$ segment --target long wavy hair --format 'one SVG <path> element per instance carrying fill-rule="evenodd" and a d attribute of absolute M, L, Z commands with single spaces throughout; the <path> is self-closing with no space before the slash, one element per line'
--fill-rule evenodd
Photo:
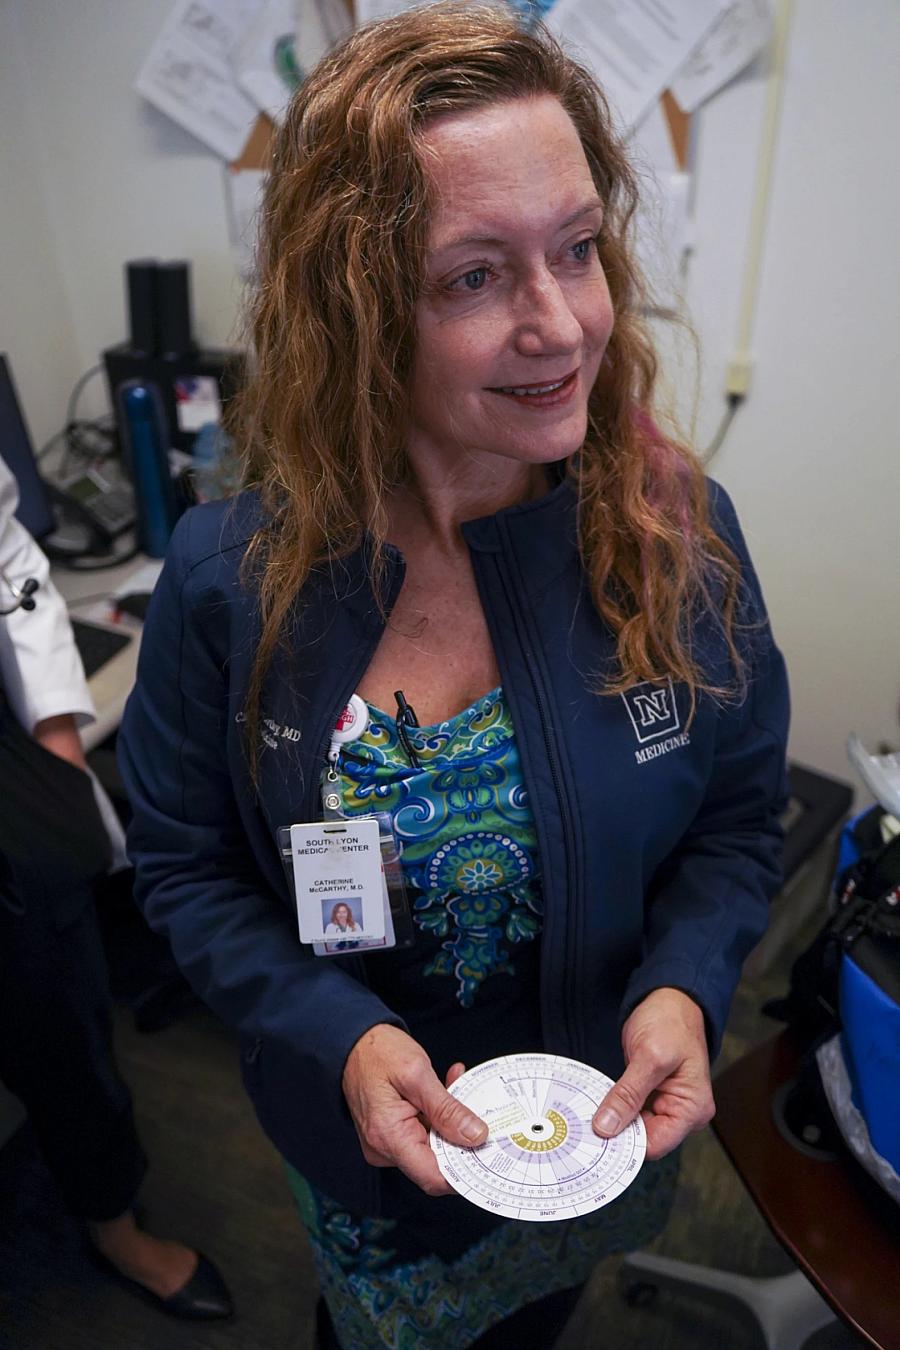
<path fill-rule="evenodd" d="M 346 927 L 352 931 L 356 931 L 358 926 L 355 921 L 349 905 L 345 902 L 336 902 L 331 909 L 330 922 L 340 927 L 340 921 L 337 916 L 340 910 L 346 911 L 347 920 Z"/>
<path fill-rule="evenodd" d="M 690 634 L 698 611 L 716 612 L 736 670 L 741 667 L 732 632 L 740 577 L 735 557 L 711 527 L 703 471 L 689 449 L 659 432 L 652 405 L 658 364 L 640 318 L 644 292 L 629 238 L 638 195 L 635 176 L 616 134 L 605 99 L 592 77 L 541 28 L 527 32 L 511 12 L 451 3 L 431 6 L 361 28 L 315 67 L 295 95 L 277 139 L 261 220 L 257 286 L 248 319 L 255 366 L 231 413 L 231 426 L 242 457 L 242 482 L 258 489 L 266 520 L 249 545 L 244 566 L 260 597 L 262 628 L 245 709 L 251 749 L 257 742 L 261 687 L 294 605 L 313 566 L 366 545 L 377 596 L 390 493 L 405 480 L 410 378 L 429 217 L 429 186 L 419 140 L 432 118 L 541 94 L 558 98 L 578 132 L 605 213 L 598 248 L 614 308 L 615 326 L 589 400 L 587 440 L 566 467 L 577 487 L 580 550 L 594 605 L 617 637 L 617 664 L 600 679 L 598 692 L 615 693 L 638 681 L 672 678 L 688 686 L 692 706 L 699 690 L 726 695 L 692 657 Z"/>

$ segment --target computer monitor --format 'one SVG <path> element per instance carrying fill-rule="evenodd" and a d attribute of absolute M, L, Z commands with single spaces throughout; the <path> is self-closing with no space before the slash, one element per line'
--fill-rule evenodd
<path fill-rule="evenodd" d="M 46 488 L 39 474 L 31 440 L 19 404 L 6 355 L 0 352 L 0 456 L 11 471 L 18 485 L 19 503 L 15 516 L 34 539 L 41 539 L 57 527 Z"/>

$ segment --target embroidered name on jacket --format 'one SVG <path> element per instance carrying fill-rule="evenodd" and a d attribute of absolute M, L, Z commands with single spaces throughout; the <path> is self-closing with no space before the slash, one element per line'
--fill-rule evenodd
<path fill-rule="evenodd" d="M 648 682 L 638 683 L 621 694 L 638 742 L 643 748 L 635 751 L 636 762 L 641 764 L 690 743 L 689 733 L 680 731 L 680 720 L 672 680 L 670 676 L 664 685 Z"/>
<path fill-rule="evenodd" d="M 260 738 L 265 745 L 274 750 L 278 749 L 280 741 L 297 742 L 301 737 L 300 729 L 286 724 L 282 724 L 268 717 L 262 717 L 260 728 Z M 246 720 L 245 714 L 241 711 L 235 715 L 235 722 L 242 725 Z"/>

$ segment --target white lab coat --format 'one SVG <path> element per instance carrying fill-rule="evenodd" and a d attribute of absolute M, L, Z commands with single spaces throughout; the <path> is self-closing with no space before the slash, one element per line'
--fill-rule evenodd
<path fill-rule="evenodd" d="M 17 484 L 5 463 L 0 457 L 0 567 L 18 587 L 30 576 L 40 581 L 33 611 L 18 610 L 0 619 L 0 682 L 17 719 L 30 735 L 42 719 L 62 714 L 72 714 L 80 727 L 95 721 L 95 709 L 69 622 L 66 603 L 50 579 L 48 559 L 14 516 L 18 500 Z M 111 872 L 128 866 L 123 831 L 111 801 L 93 771 L 89 768 L 98 808 L 109 835 L 112 852 Z M 4 579 L 0 575 L 0 609 L 7 608 L 13 598 Z"/>
<path fill-rule="evenodd" d="M 19 499 L 16 483 L 4 461 L 0 458 L 0 566 L 18 587 L 30 576 L 40 581 L 33 611 L 16 610 L 13 614 L 0 618 L 0 680 L 16 718 L 31 735 L 37 722 L 52 716 L 71 712 L 80 726 L 95 720 L 95 711 L 70 626 L 65 602 L 49 578 L 49 562 L 32 538 L 13 516 Z M 8 607 L 13 598 L 4 579 L 0 575 L 0 610 Z"/>

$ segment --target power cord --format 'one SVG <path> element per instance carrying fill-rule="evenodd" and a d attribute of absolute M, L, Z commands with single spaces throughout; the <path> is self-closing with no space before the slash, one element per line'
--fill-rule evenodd
<path fill-rule="evenodd" d="M 119 447 L 113 418 L 108 413 L 94 419 L 78 419 L 77 406 L 84 388 L 96 375 L 104 370 L 103 363 L 97 363 L 86 371 L 78 380 L 73 388 L 68 400 L 65 426 L 48 440 L 38 453 L 37 458 L 41 462 L 62 440 L 63 451 L 54 476 L 64 480 L 76 468 L 102 463 L 118 453 Z"/>
<path fill-rule="evenodd" d="M 700 456 L 701 463 L 704 467 L 708 466 L 713 459 L 719 452 L 739 408 L 745 400 L 746 395 L 742 393 L 731 392 L 726 395 L 726 409 L 710 442 Z"/>
<path fill-rule="evenodd" d="M 50 482 L 66 482 L 73 473 L 91 468 L 96 470 L 119 453 L 119 446 L 114 420 L 108 413 L 90 420 L 77 417 L 78 404 L 84 389 L 95 376 L 104 370 L 104 364 L 99 362 L 84 372 L 76 382 L 68 399 L 65 426 L 48 440 L 38 453 L 37 458 L 41 462 L 62 442 L 62 453 L 49 478 Z M 132 544 L 124 551 L 118 553 L 114 551 L 101 557 L 54 545 L 51 537 L 42 541 L 43 550 L 56 566 L 75 572 L 100 572 L 116 568 L 138 556 L 140 548 Z"/>
<path fill-rule="evenodd" d="M 55 549 L 46 539 L 41 542 L 41 548 L 55 565 L 65 570 L 81 573 L 100 572 L 113 569 L 133 560 L 140 552 L 139 546 L 134 546 L 120 554 L 112 554 L 99 561 L 90 555 L 76 555 Z"/>

